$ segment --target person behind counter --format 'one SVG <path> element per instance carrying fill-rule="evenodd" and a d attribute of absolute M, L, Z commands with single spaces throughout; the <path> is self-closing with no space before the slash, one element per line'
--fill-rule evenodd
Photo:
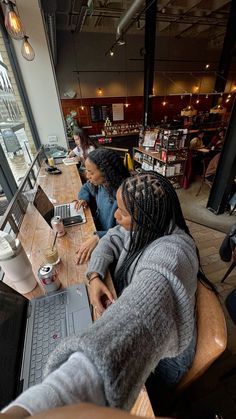
<path fill-rule="evenodd" d="M 85 207 L 91 203 L 92 199 L 96 199 L 96 211 L 94 217 L 95 224 L 97 229 L 93 236 L 86 240 L 77 250 L 77 263 L 83 263 L 89 259 L 92 251 L 96 246 L 100 238 L 106 233 L 108 229 L 115 226 L 116 222 L 114 217 L 114 213 L 117 209 L 116 196 L 116 192 L 123 180 L 129 176 L 129 172 L 124 166 L 123 161 L 117 153 L 112 150 L 102 148 L 98 148 L 90 153 L 85 162 L 86 172 L 88 181 L 81 188 L 78 194 L 78 200 L 75 205 L 76 208 Z"/>
<path fill-rule="evenodd" d="M 220 128 L 217 133 L 213 136 L 208 146 L 208 148 L 212 149 L 213 150 L 221 150 L 223 146 L 225 134 L 225 128 Z"/>
<path fill-rule="evenodd" d="M 10 414 L 13 407 L 24 414 L 28 412 L 32 415 L 47 409 L 73 404 L 82 401 L 89 402 L 102 406 L 107 406 L 130 410 L 149 374 L 165 360 L 164 373 L 165 381 L 173 385 L 179 380 L 192 363 L 195 351 L 196 332 L 195 315 L 195 297 L 199 264 L 196 247 L 183 217 L 178 198 L 174 189 L 168 179 L 155 172 L 146 172 L 124 180 L 117 192 L 118 207 L 115 216 L 119 225 L 109 230 L 99 242 L 92 254 L 87 273 L 88 281 L 93 297 L 93 304 L 103 311 L 102 296 L 106 293 L 110 297 L 102 280 L 111 262 L 117 260 L 114 282 L 119 298 L 110 305 L 90 328 L 80 336 L 72 336 L 62 341 L 49 357 L 44 373 L 46 377 L 42 383 L 29 388 L 3 411 Z M 178 375 L 172 375 L 172 362 L 179 367 Z M 158 371 L 161 375 L 161 366 Z"/>
<path fill-rule="evenodd" d="M 71 158 L 76 158 L 76 159 L 79 163 L 80 161 L 82 166 L 84 166 L 85 160 L 90 152 L 94 150 L 95 146 L 88 136 L 86 132 L 81 128 L 77 127 L 75 127 L 73 131 L 73 138 L 75 142 L 76 146 L 74 149 L 69 152 L 68 157 Z"/>
<path fill-rule="evenodd" d="M 204 147 L 203 139 L 204 135 L 204 131 L 199 131 L 196 137 L 195 137 L 190 141 L 190 145 L 189 146 L 190 150 L 196 150 Z"/>

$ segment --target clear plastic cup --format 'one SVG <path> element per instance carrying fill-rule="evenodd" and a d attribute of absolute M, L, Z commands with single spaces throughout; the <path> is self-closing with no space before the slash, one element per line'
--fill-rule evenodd
<path fill-rule="evenodd" d="M 58 251 L 56 245 L 52 250 L 52 247 L 48 246 L 43 251 L 44 256 L 46 264 L 47 263 L 51 263 L 49 264 L 55 265 L 60 262 L 60 257 L 59 259 Z"/>

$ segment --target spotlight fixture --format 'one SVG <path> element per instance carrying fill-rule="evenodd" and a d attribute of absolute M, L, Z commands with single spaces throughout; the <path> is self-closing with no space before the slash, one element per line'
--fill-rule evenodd
<path fill-rule="evenodd" d="M 126 100 L 126 103 L 124 105 L 127 109 L 129 106 L 129 105 Z"/>
<path fill-rule="evenodd" d="M 205 67 L 205 69 L 209 69 L 210 65 L 208 64 L 206 64 Z"/>
<path fill-rule="evenodd" d="M 199 104 L 200 100 L 198 98 L 196 101 L 196 104 Z"/>
<path fill-rule="evenodd" d="M 5 22 L 4 20 L 5 26 L 7 31 L 11 37 L 17 40 L 22 39 L 24 39 L 24 32 L 22 23 L 20 18 L 14 9 L 15 4 L 12 1 L 8 0 L 1 0 L 1 1 L 5 6 L 4 15 L 5 13 Z"/>
<path fill-rule="evenodd" d="M 208 95 L 207 93 L 205 97 L 207 100 L 209 96 Z"/>
<path fill-rule="evenodd" d="M 166 106 L 167 103 L 165 99 L 162 103 L 163 106 Z"/>
<path fill-rule="evenodd" d="M 98 90 L 98 95 L 102 95 L 103 91 L 102 92 L 102 88 L 99 87 Z"/>
<path fill-rule="evenodd" d="M 227 98 L 230 99 L 231 98 L 231 94 L 228 94 Z"/>
<path fill-rule="evenodd" d="M 117 41 L 117 44 L 121 46 L 125 45 L 125 41 L 122 35 Z"/>
<path fill-rule="evenodd" d="M 86 108 L 82 105 L 81 104 L 80 108 L 82 111 Z"/>
<path fill-rule="evenodd" d="M 21 51 L 22 55 L 26 60 L 30 61 L 34 60 L 35 56 L 35 53 L 33 49 L 28 40 L 29 38 L 29 37 L 25 35 L 24 38 L 22 45 Z"/>
<path fill-rule="evenodd" d="M 114 54 L 114 53 L 113 49 L 110 49 L 110 56 L 113 56 Z"/>
<path fill-rule="evenodd" d="M 226 100 L 226 102 L 227 104 L 230 100 L 228 97 Z"/>

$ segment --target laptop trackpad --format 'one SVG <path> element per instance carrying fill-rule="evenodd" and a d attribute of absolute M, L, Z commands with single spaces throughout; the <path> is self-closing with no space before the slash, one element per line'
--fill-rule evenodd
<path fill-rule="evenodd" d="M 92 323 L 90 311 L 89 311 L 87 307 L 86 309 L 82 309 L 75 312 L 71 314 L 71 319 L 74 331 L 74 334 L 80 334 L 87 330 L 88 328 Z"/>

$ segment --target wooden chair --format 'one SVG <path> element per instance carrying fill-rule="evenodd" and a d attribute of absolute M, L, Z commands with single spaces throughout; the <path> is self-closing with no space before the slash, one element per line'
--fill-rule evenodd
<path fill-rule="evenodd" d="M 227 343 L 227 332 L 225 319 L 222 307 L 217 297 L 213 291 L 207 288 L 199 281 L 197 292 L 197 334 L 198 332 L 195 357 L 192 365 L 189 371 L 183 376 L 176 389 L 176 395 L 184 390 L 188 387 L 203 374 L 218 357 L 222 354 L 226 347 Z"/>

